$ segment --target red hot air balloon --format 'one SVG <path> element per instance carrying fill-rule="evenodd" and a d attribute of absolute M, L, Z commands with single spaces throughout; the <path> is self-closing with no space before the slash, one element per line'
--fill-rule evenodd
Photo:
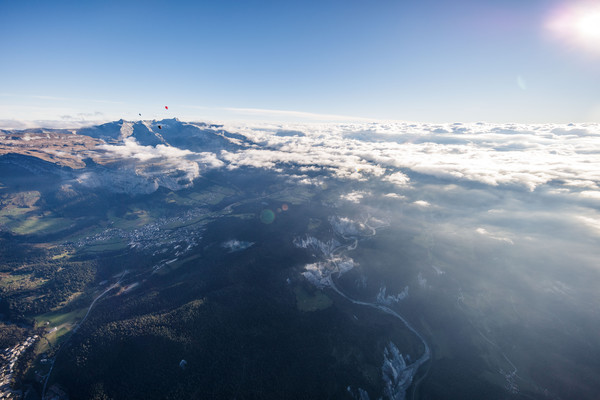
<path fill-rule="evenodd" d="M 168 106 L 164 106 L 166 107 L 164 108 L 168 110 Z"/>

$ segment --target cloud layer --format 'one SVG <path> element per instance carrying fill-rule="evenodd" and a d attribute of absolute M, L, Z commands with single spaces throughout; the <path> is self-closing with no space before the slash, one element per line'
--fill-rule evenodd
<path fill-rule="evenodd" d="M 492 186 L 516 186 L 532 191 L 550 183 L 571 190 L 586 189 L 586 196 L 592 198 L 599 196 L 600 168 L 594 166 L 594 159 L 600 152 L 600 124 L 563 125 L 469 124 L 448 124 L 444 125 L 397 123 L 378 124 L 299 125 L 275 125 L 259 127 L 233 126 L 229 129 L 243 134 L 256 143 L 256 147 L 234 153 L 222 154 L 230 169 L 242 166 L 270 168 L 287 164 L 302 166 L 308 170 L 330 172 L 340 178 L 360 180 L 379 178 L 401 187 L 410 186 L 409 172 L 445 179 L 479 183 Z M 304 135 L 284 136 L 276 133 L 282 131 L 301 131 Z"/>
<path fill-rule="evenodd" d="M 87 171 L 80 175 L 79 182 L 88 186 L 111 186 L 121 192 L 151 192 L 162 186 L 175 190 L 191 186 L 196 178 L 200 177 L 202 171 L 221 167 L 225 164 L 218 159 L 214 153 L 208 152 L 196 152 L 171 146 L 162 145 L 152 146 L 141 146 L 134 138 L 126 138 L 121 145 L 111 145 L 105 144 L 96 147 L 99 152 L 98 160 L 108 166 L 115 168 L 103 168 L 98 171 L 91 172 Z"/>
<path fill-rule="evenodd" d="M 521 221 L 533 221 L 534 215 L 559 230 L 574 226 L 598 236 L 600 196 L 600 124 L 544 124 L 540 125 L 475 123 L 471 124 L 361 123 L 357 124 L 297 124 L 253 126 L 245 125 L 225 125 L 226 130 L 244 135 L 253 145 L 234 152 L 222 152 L 219 156 L 230 170 L 242 167 L 266 168 L 285 173 L 300 183 L 321 186 L 329 179 L 376 185 L 375 189 L 353 185 L 349 191 L 341 194 L 340 201 L 367 203 L 381 195 L 389 201 L 399 201 L 414 210 L 437 212 L 473 213 L 475 206 L 485 219 L 493 220 L 492 226 L 511 220 L 517 225 L 521 224 L 516 216 L 521 215 Z M 471 228 L 480 235 L 509 243 L 510 238 L 501 233 L 475 225 Z M 502 209 L 492 213 L 494 206 Z M 278 132 L 298 132 L 283 135 Z"/>

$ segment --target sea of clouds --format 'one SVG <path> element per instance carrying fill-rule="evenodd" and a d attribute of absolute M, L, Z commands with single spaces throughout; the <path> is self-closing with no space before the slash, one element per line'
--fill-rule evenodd
<path fill-rule="evenodd" d="M 436 177 L 478 182 L 488 185 L 516 185 L 533 190 L 552 181 L 567 189 L 581 189 L 582 196 L 599 198 L 600 169 L 596 160 L 600 150 L 600 124 L 554 125 L 488 124 L 484 123 L 462 124 L 373 123 L 369 124 L 299 125 L 251 127 L 247 126 L 226 126 L 228 130 L 241 133 L 259 146 L 234 153 L 221 154 L 229 167 L 246 166 L 272 168 L 282 163 L 293 163 L 311 170 L 318 168 L 333 172 L 337 177 L 360 180 L 376 178 L 387 180 L 400 186 L 410 185 L 410 179 L 397 169 L 407 170 Z M 295 135 L 276 134 L 282 131 L 300 133 Z"/>
<path fill-rule="evenodd" d="M 533 211 L 540 213 L 559 212 L 568 213 L 570 219 L 600 235 L 600 124 L 535 124 L 450 123 L 440 124 L 399 122 L 379 123 L 270 124 L 226 124 L 206 134 L 220 134 L 224 131 L 246 137 L 244 142 L 239 141 L 232 147 L 201 152 L 166 145 L 144 146 L 129 137 L 119 144 L 105 144 L 96 148 L 96 156 L 108 163 L 112 162 L 139 178 L 151 182 L 146 191 L 155 190 L 159 185 L 175 189 L 189 186 L 206 171 L 218 169 L 226 171 L 247 168 L 267 169 L 289 177 L 293 183 L 318 186 L 332 178 L 357 184 L 379 182 L 387 187 L 386 191 L 376 195 L 406 201 L 416 207 L 434 209 L 451 200 L 460 208 L 460 201 L 491 203 L 500 191 L 513 193 L 524 192 L 533 194 L 546 204 Z M 497 217 L 509 213 L 513 217 L 523 212 L 530 218 L 532 210 L 515 199 L 485 210 Z M 342 195 L 343 200 L 361 204 L 373 194 L 360 185 Z M 509 243 L 511 238 L 482 226 L 476 232 Z M 94 182 L 93 177 L 84 175 L 81 181 Z"/>

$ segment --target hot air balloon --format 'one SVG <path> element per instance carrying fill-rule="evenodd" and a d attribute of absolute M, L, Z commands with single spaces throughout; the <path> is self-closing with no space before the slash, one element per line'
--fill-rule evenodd
<path fill-rule="evenodd" d="M 164 106 L 166 107 L 164 108 L 168 110 L 168 106 Z"/>

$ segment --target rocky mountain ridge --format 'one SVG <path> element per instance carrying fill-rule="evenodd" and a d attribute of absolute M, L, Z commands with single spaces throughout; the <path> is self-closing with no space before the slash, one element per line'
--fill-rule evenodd
<path fill-rule="evenodd" d="M 242 136 L 227 133 L 218 126 L 201 123 L 188 123 L 173 119 L 145 121 L 115 121 L 100 125 L 78 129 L 44 129 L 0 130 L 0 169 L 10 168 L 14 175 L 16 170 L 40 175 L 55 174 L 39 165 L 54 165 L 71 179 L 73 185 L 90 188 L 104 187 L 113 192 L 136 194 L 150 193 L 162 186 L 172 190 L 189 187 L 200 174 L 200 170 L 207 165 L 220 165 L 219 155 L 223 150 L 232 152 L 246 145 Z"/>

